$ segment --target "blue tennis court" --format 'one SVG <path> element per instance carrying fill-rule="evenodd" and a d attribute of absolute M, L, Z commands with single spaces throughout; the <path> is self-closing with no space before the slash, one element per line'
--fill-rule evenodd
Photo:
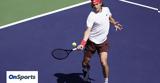
<path fill-rule="evenodd" d="M 79 43 L 83 36 L 83 32 L 85 29 L 85 22 L 88 15 L 91 9 L 90 4 L 84 5 L 67 10 L 49 15 L 29 21 L 12 26 L 0 30 L 0 71 L 0 77 L 1 83 L 6 83 L 6 71 L 16 71 L 27 70 L 31 71 L 37 70 L 39 73 L 39 83 L 82 83 L 82 78 L 81 63 L 83 55 L 82 51 L 75 51 L 66 59 L 61 61 L 54 59 L 51 55 L 51 51 L 56 48 L 60 48 L 71 49 L 72 47 L 71 43 L 75 41 L 75 42 Z M 160 51 L 159 45 L 160 39 L 159 33 L 160 29 L 160 15 L 157 11 L 134 5 L 126 3 L 121 2 L 117 0 L 105 0 L 105 5 L 109 7 L 112 13 L 113 17 L 119 21 L 124 27 L 124 30 L 116 32 L 112 25 L 110 31 L 109 38 L 110 46 L 109 58 L 110 72 L 109 83 L 160 83 L 160 63 L 159 59 Z M 99 58 L 96 53 L 92 59 L 90 64 L 91 64 L 90 78 L 92 83 L 103 83 L 103 77 L 101 67 L 99 62 Z M 147 3 L 146 5 L 154 7 L 156 8 L 158 0 L 154 0 L 151 4 Z M 145 4 L 142 0 L 141 4 Z M 156 6 L 153 6 L 155 3 Z"/>

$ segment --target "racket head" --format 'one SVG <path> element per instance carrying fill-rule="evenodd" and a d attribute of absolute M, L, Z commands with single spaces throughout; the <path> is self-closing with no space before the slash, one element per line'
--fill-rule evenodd
<path fill-rule="evenodd" d="M 62 60 L 67 58 L 71 51 L 72 51 L 74 50 L 70 50 L 60 49 L 54 49 L 52 52 L 52 57 L 58 60 Z"/>

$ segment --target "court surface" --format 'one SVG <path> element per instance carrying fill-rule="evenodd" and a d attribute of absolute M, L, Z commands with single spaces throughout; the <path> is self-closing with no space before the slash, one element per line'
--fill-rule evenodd
<path fill-rule="evenodd" d="M 48 12 L 64 7 L 75 4 L 85 1 L 83 0 L 45 0 L 47 1 L 43 0 L 26 0 L 28 1 L 24 0 L 1 0 L 0 3 L 0 12 L 1 10 L 0 19 L 0 26 L 10 23 L 21 20 L 29 18 L 33 16 L 34 16 L 44 13 Z"/>
<path fill-rule="evenodd" d="M 82 83 L 82 78 L 81 63 L 83 55 L 82 51 L 75 51 L 66 59 L 62 61 L 55 60 L 51 55 L 51 51 L 56 48 L 65 48 L 69 49 L 72 48 L 71 43 L 75 41 L 75 42 L 79 43 L 83 36 L 83 32 L 85 29 L 85 21 L 91 9 L 89 4 L 84 5 L 80 6 L 70 9 L 52 14 L 18 24 L 8 27 L 1 29 L 0 30 L 0 79 L 1 83 L 5 83 L 6 75 L 6 71 L 23 71 L 21 70 L 30 71 L 35 70 L 39 71 L 39 83 Z M 159 46 L 160 38 L 159 34 L 160 28 L 160 13 L 154 10 L 143 7 L 130 4 L 126 3 L 116 0 L 108 0 L 104 2 L 110 9 L 114 18 L 118 20 L 124 27 L 124 30 L 116 32 L 112 25 L 110 31 L 109 37 L 110 47 L 109 58 L 110 72 L 109 83 L 159 83 L 160 81 L 159 76 L 160 78 L 160 50 Z M 100 64 L 99 63 L 99 59 L 97 54 L 95 54 L 90 62 L 91 66 L 90 76 L 92 83 L 103 83 L 103 78 Z M 158 0 L 154 0 L 151 4 L 147 3 L 146 5 L 157 8 L 154 4 L 157 4 Z M 145 5 L 145 1 L 139 2 L 137 2 Z M 135 1 L 131 0 L 129 1 Z"/>

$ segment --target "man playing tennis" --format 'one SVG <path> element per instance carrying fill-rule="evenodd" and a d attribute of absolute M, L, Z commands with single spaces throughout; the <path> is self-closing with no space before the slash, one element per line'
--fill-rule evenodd
<path fill-rule="evenodd" d="M 110 23 L 111 23 L 115 26 L 116 30 L 121 30 L 122 28 L 121 24 L 120 24 L 116 21 L 112 17 L 111 13 L 108 7 L 103 7 L 103 3 L 102 0 L 91 0 L 91 5 L 93 9 L 88 16 L 86 23 L 87 27 L 84 33 L 84 35 L 83 40 L 82 40 L 80 45 L 77 46 L 77 49 L 82 50 L 84 49 L 84 55 L 82 63 L 83 70 L 84 76 L 84 80 L 87 81 L 88 81 L 88 73 L 90 69 L 90 67 L 89 62 L 93 54 L 97 51 L 99 55 L 104 77 L 104 83 L 108 83 L 109 70 L 108 63 L 108 50 L 109 44 L 108 46 L 107 36 L 109 32 Z"/>

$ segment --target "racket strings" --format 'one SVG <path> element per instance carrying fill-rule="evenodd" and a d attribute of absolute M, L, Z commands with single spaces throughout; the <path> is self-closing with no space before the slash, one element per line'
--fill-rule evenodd
<path fill-rule="evenodd" d="M 68 56 L 68 52 L 64 50 L 58 49 L 60 50 L 57 50 L 53 51 L 53 54 L 55 58 L 60 59 L 66 58 Z"/>

